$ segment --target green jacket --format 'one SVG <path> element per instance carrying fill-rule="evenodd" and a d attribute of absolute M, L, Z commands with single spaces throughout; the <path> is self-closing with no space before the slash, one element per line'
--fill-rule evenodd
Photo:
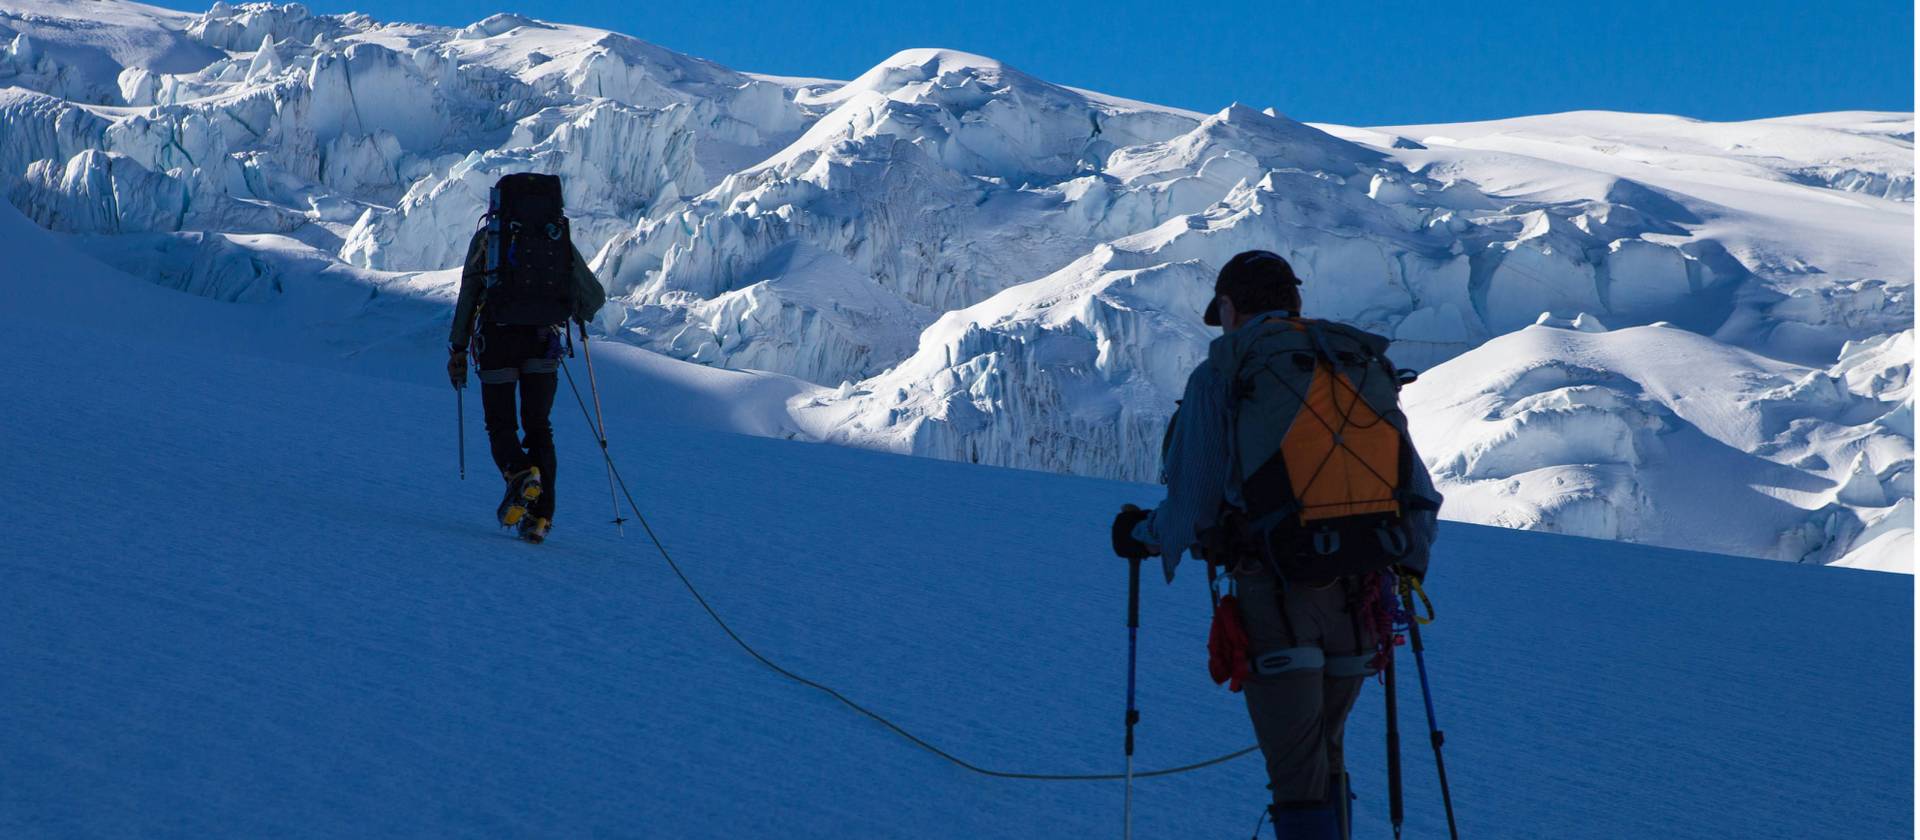
<path fill-rule="evenodd" d="M 450 346 L 457 349 L 465 349 L 472 338 L 475 311 L 485 292 L 485 229 L 475 233 L 471 239 L 464 263 L 459 296 L 451 327 Z M 572 264 L 573 319 L 584 323 L 592 319 L 607 300 L 605 290 L 588 267 L 586 260 L 574 246 Z"/>

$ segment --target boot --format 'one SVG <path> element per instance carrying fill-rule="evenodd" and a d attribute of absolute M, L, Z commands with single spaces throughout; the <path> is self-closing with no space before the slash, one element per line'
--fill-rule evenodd
<path fill-rule="evenodd" d="M 506 476 L 506 492 L 496 512 L 498 522 L 503 527 L 510 527 L 519 524 L 542 492 L 541 477 L 538 467 L 529 467 Z"/>
<path fill-rule="evenodd" d="M 1328 801 L 1303 803 L 1289 803 L 1285 806 L 1270 806 L 1269 811 L 1277 840 L 1342 840 L 1341 826 L 1337 809 Z"/>
<path fill-rule="evenodd" d="M 519 526 L 519 536 L 527 542 L 537 544 L 543 542 L 549 533 L 551 526 L 551 522 L 547 517 L 529 516 L 522 519 Z"/>

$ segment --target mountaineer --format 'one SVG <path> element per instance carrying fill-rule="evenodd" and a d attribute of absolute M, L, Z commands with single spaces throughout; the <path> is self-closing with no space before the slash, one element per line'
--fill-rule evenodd
<path fill-rule="evenodd" d="M 552 525 L 555 507 L 556 458 L 550 418 L 562 356 L 571 349 L 570 322 L 584 326 L 605 303 L 605 292 L 570 239 L 570 225 L 563 212 L 561 183 L 556 176 L 521 172 L 502 177 L 491 190 L 489 213 L 469 244 L 450 335 L 448 372 L 455 388 L 465 388 L 469 354 L 478 367 L 485 421 L 492 457 L 507 485 L 495 515 L 502 527 L 517 527 L 520 537 L 535 544 L 544 541 Z"/>
<path fill-rule="evenodd" d="M 1219 271 L 1204 321 L 1224 331 L 1191 375 L 1168 433 L 1162 462 L 1167 499 L 1154 511 L 1127 506 L 1113 521 L 1115 554 L 1136 560 L 1158 555 L 1168 581 L 1185 553 L 1226 570 L 1231 594 L 1218 599 L 1210 648 L 1215 679 L 1243 690 L 1270 781 L 1270 815 L 1280 840 L 1339 840 L 1350 832 L 1350 795 L 1342 744 L 1345 721 L 1365 682 L 1390 657 L 1393 634 L 1382 603 L 1395 575 L 1424 577 L 1441 499 L 1413 448 L 1397 398 L 1403 377 L 1384 356 L 1389 340 L 1345 325 L 1302 317 L 1301 282 L 1285 259 L 1265 250 L 1236 255 Z"/>

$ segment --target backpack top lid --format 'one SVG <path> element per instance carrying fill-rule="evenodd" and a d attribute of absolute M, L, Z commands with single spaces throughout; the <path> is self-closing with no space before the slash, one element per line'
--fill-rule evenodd
<path fill-rule="evenodd" d="M 563 215 L 563 199 L 561 181 L 557 176 L 538 173 L 517 173 L 506 175 L 499 179 L 492 191 L 491 213 L 509 218 L 546 220 Z"/>

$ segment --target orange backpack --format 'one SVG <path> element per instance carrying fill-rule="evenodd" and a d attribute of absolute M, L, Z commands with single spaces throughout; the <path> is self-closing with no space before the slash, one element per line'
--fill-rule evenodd
<path fill-rule="evenodd" d="M 1424 575 L 1441 499 L 1412 445 L 1397 398 L 1402 378 L 1385 355 L 1388 339 L 1341 324 L 1302 318 L 1268 317 L 1214 340 L 1209 358 L 1230 388 L 1230 431 L 1233 441 L 1233 477 L 1244 506 L 1236 518 L 1242 523 L 1236 542 L 1254 548 L 1284 579 L 1317 582 L 1399 566 Z"/>

